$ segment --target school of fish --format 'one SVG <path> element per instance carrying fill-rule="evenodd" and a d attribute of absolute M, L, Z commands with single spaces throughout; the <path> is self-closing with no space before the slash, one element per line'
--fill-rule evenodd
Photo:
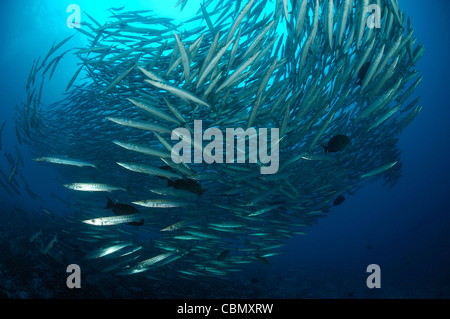
<path fill-rule="evenodd" d="M 411 98 L 422 77 L 414 67 L 424 52 L 424 46 L 417 43 L 412 26 L 396 0 L 311 0 L 265 0 L 231 1 L 206 0 L 199 5 L 198 14 L 178 25 L 172 19 L 156 16 L 151 10 L 135 11 L 113 8 L 108 22 L 103 24 L 86 13 L 88 18 L 76 32 L 85 39 L 86 46 L 62 50 L 71 43 L 72 36 L 54 45 L 45 57 L 34 62 L 26 85 L 27 99 L 17 108 L 16 131 L 18 140 L 30 146 L 36 163 L 55 166 L 65 179 L 60 188 L 71 191 L 73 214 L 57 221 L 61 229 L 43 251 L 51 253 L 53 245 L 62 245 L 67 254 L 79 254 L 101 272 L 157 278 L 172 276 L 195 279 L 201 276 L 224 276 L 240 269 L 241 264 L 256 262 L 269 263 L 271 257 L 280 254 L 287 239 L 306 232 L 307 228 L 363 185 L 374 178 L 384 178 L 387 185 L 394 185 L 401 175 L 400 151 L 397 145 L 401 131 L 420 113 L 419 98 Z M 192 133 L 194 120 L 203 120 L 203 128 L 275 128 L 279 129 L 279 169 L 275 174 L 260 174 L 261 163 L 174 163 L 171 158 L 173 130 L 181 126 Z M 44 106 L 41 98 L 60 61 L 69 52 L 78 58 L 77 70 L 67 84 L 63 100 Z M 380 28 L 368 28 L 369 4 L 377 4 L 380 10 Z M 11 184 L 18 167 L 18 160 L 1 184 Z M 183 0 L 179 4 L 182 8 L 188 1 Z M 32 239 L 42 235 L 41 229 Z"/>

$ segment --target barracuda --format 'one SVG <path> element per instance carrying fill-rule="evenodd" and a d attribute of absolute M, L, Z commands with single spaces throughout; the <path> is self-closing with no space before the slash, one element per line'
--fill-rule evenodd
<path fill-rule="evenodd" d="M 132 215 L 127 215 L 113 216 L 97 218 L 92 219 L 84 220 L 82 222 L 90 225 L 99 226 L 110 226 L 115 225 L 124 224 L 132 222 L 137 222 L 142 220 L 142 216 L 138 214 L 134 214 Z"/>
<path fill-rule="evenodd" d="M 35 158 L 32 160 L 36 161 L 40 161 L 52 163 L 65 165 L 69 165 L 81 167 L 91 167 L 96 168 L 98 167 L 94 164 L 81 160 L 74 159 L 70 158 L 60 157 L 41 157 L 39 158 Z"/>
<path fill-rule="evenodd" d="M 423 109 L 414 93 L 423 78 L 416 66 L 425 49 L 415 36 L 413 27 L 396 1 L 386 0 L 347 0 L 251 1 L 209 0 L 200 3 L 190 0 L 199 11 L 180 23 L 158 16 L 152 11 L 126 11 L 122 8 L 108 10 L 111 16 L 103 23 L 88 15 L 88 22 L 75 31 L 83 41 L 75 43 L 68 38 L 53 46 L 44 59 L 32 60 L 25 87 L 25 101 L 17 107 L 15 126 L 17 139 L 30 148 L 36 159 L 61 165 L 54 166 L 64 180 L 91 182 L 62 184 L 67 188 L 87 193 L 72 193 L 66 198 L 56 197 L 71 210 L 65 218 L 42 207 L 54 229 L 60 229 L 57 248 L 75 254 L 80 248 L 88 254 L 113 256 L 119 261 L 108 267 L 108 258 L 88 258 L 94 267 L 123 274 L 147 277 L 163 282 L 182 278 L 222 277 L 236 270 L 233 266 L 254 262 L 268 263 L 287 239 L 303 233 L 334 208 L 337 196 L 353 192 L 373 177 L 383 178 L 388 186 L 394 185 L 401 176 L 399 137 L 402 131 Z M 50 105 L 44 103 L 49 75 L 55 76 L 71 53 L 76 60 L 62 100 Z M 0 185 L 10 197 L 19 193 L 22 181 L 19 160 L 7 155 L 10 166 L 1 175 Z M 105 192 L 114 192 L 107 206 L 118 215 L 105 217 Z M 265 139 L 259 133 L 277 128 L 278 136 Z M 381 15 L 370 15 L 371 5 L 379 6 Z M 273 159 L 273 174 L 262 174 L 264 170 Z M 138 214 L 131 203 L 147 208 Z M 45 157 L 49 154 L 67 154 L 77 159 L 61 156 Z M 94 167 L 99 169 L 80 169 L 69 166 Z M 225 140 L 227 129 L 235 134 Z M 28 187 L 27 194 L 40 200 Z M 122 243 L 131 243 L 128 248 L 120 248 Z M 60 53 L 62 45 L 71 47 Z M 182 8 L 189 0 L 180 0 Z M 257 150 L 250 148 L 256 140 Z M 174 160 L 172 150 L 180 156 Z"/>
<path fill-rule="evenodd" d="M 121 190 L 122 191 L 126 191 L 126 189 L 121 187 L 118 187 L 106 184 L 92 183 L 73 183 L 63 185 L 67 188 L 74 190 L 80 191 L 97 192 L 109 192 Z"/>

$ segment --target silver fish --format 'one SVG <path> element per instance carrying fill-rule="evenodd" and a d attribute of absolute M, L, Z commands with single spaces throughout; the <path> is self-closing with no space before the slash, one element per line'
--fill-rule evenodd
<path fill-rule="evenodd" d="M 109 192 L 121 190 L 122 191 L 126 191 L 126 189 L 121 187 L 118 187 L 106 184 L 96 183 L 72 183 L 63 185 L 67 188 L 78 191 L 97 192 Z"/>
<path fill-rule="evenodd" d="M 131 215 L 125 215 L 113 216 L 96 218 L 92 219 L 84 220 L 82 222 L 90 225 L 99 226 L 110 226 L 115 225 L 124 224 L 132 222 L 138 222 L 142 220 L 142 216 L 138 214 L 133 214 Z"/>
<path fill-rule="evenodd" d="M 86 161 L 65 157 L 38 157 L 40 158 L 35 158 L 32 160 L 37 161 L 42 161 L 52 163 L 65 165 L 69 165 L 81 167 L 91 167 L 96 168 L 98 167 L 94 164 L 90 163 Z"/>

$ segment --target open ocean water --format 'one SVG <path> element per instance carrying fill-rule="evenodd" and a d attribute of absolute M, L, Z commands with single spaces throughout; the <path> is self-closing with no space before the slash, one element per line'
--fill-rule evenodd
<path fill-rule="evenodd" d="M 0 166 L 7 178 L 14 166 L 8 162 L 8 155 L 18 164 L 20 152 L 23 164 L 16 165 L 21 174 L 15 177 L 20 194 L 0 187 L 0 297 L 17 299 L 90 298 L 191 298 L 343 299 L 446 299 L 450 297 L 450 109 L 448 100 L 450 63 L 450 2 L 442 0 L 398 0 L 400 7 L 411 20 L 415 36 L 427 49 L 415 68 L 425 77 L 412 97 L 421 96 L 422 112 L 400 135 L 398 145 L 401 152 L 402 176 L 392 188 L 386 187 L 381 179 L 366 183 L 339 206 L 332 207 L 324 218 L 319 218 L 317 223 L 305 228 L 305 234 L 286 238 L 281 254 L 270 257 L 270 262 L 256 261 L 238 266 L 241 270 L 222 276 L 200 276 L 191 280 L 176 276 L 141 280 L 139 275 L 118 276 L 89 267 L 83 257 L 87 254 L 80 246 L 78 256 L 72 248 L 70 255 L 65 254 L 66 246 L 61 239 L 45 255 L 42 251 L 57 233 L 62 238 L 61 223 L 54 220 L 71 214 L 72 192 L 61 186 L 69 182 L 51 165 L 42 165 L 32 160 L 35 156 L 27 144 L 18 142 L 16 134 L 16 107 L 27 100 L 25 88 L 30 69 L 35 59 L 44 57 L 53 43 L 76 34 L 66 48 L 83 46 L 82 35 L 67 27 L 68 6 L 75 1 L 57 0 L 1 1 L 0 12 L 3 30 L 0 34 L 1 95 L 0 124 L 6 122 L 1 135 Z M 76 4 L 85 12 L 105 22 L 108 8 L 125 6 L 125 10 L 153 9 L 156 15 L 184 20 L 197 12 L 199 0 L 190 0 L 181 13 L 175 1 L 119 1 L 77 0 Z M 51 80 L 46 85 L 42 99 L 44 106 L 62 99 L 67 84 L 77 69 L 75 56 L 70 51 L 61 60 Z M 69 289 L 66 284 L 68 264 L 79 264 L 81 268 L 81 289 Z M 373 263 L 379 266 L 381 288 L 369 288 L 367 267 Z M 36 197 L 32 198 L 24 186 L 24 179 Z M 31 236 L 42 230 L 37 239 L 30 242 Z M 88 18 L 82 13 L 82 21 Z"/>

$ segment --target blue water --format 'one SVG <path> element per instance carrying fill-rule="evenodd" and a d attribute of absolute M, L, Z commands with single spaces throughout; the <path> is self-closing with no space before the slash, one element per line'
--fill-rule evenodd
<path fill-rule="evenodd" d="M 425 77 L 414 96 L 421 96 L 422 112 L 403 132 L 400 138 L 401 160 L 403 164 L 402 177 L 391 190 L 378 183 L 366 184 L 355 196 L 349 196 L 343 204 L 331 210 L 328 216 L 307 229 L 307 234 L 288 241 L 284 254 L 272 258 L 270 266 L 259 263 L 246 266 L 230 280 L 204 279 L 179 286 L 189 288 L 193 297 L 250 298 L 450 298 L 450 144 L 450 106 L 448 102 L 450 61 L 450 21 L 447 16 L 450 11 L 450 3 L 446 1 L 399 0 L 400 7 L 410 16 L 416 37 L 425 44 L 426 52 L 416 67 Z M 33 60 L 46 54 L 55 40 L 59 41 L 74 33 L 66 27 L 67 7 L 73 1 L 24 0 L 20 1 L 2 1 L 0 5 L 0 20 L 3 26 L 0 36 L 0 85 L 1 95 L 0 124 L 7 121 L 2 137 L 1 166 L 6 174 L 10 167 L 3 155 L 5 151 L 15 155 L 14 147 L 17 143 L 14 127 L 15 104 L 25 100 L 25 85 Z M 29 259 L 13 260 L 7 256 L 11 251 L 23 254 L 34 249 L 32 245 L 20 247 L 20 237 L 39 230 L 39 205 L 27 196 L 11 197 L 0 188 L 2 244 L 0 248 L 0 296 L 19 298 L 44 298 L 101 296 L 92 292 L 72 291 L 58 295 L 66 281 L 65 269 L 45 257 L 36 256 L 30 266 Z M 26 146 L 19 147 L 26 164 L 22 171 L 34 191 L 40 195 L 56 192 L 63 197 L 68 195 L 62 191 L 54 169 L 40 166 L 33 162 Z M 43 99 L 44 104 L 56 101 L 76 69 L 74 58 L 68 57 L 61 62 Z M 151 7 L 162 15 L 183 18 L 173 6 L 177 1 L 127 1 L 127 9 L 131 10 Z M 123 6 L 124 1 L 80 1 L 76 3 L 91 15 L 99 19 L 106 18 L 106 8 Z M 379 264 L 381 271 L 381 289 L 370 289 L 366 287 L 367 267 L 371 264 Z M 156 292 L 136 291 L 124 289 L 115 292 L 116 296 L 135 297 L 157 297 Z M 65 209 L 61 203 L 48 204 L 54 210 Z M 171 283 L 174 297 L 180 297 L 175 283 Z M 93 290 L 100 288 L 93 282 L 89 284 Z M 81 40 L 75 36 L 75 46 Z M 55 202 L 50 198 L 43 198 L 47 202 Z M 185 14 L 193 11 L 187 6 Z M 41 284 L 41 293 L 36 287 Z M 163 297 L 171 297 L 169 292 Z M 6 237 L 10 244 L 5 244 Z"/>

